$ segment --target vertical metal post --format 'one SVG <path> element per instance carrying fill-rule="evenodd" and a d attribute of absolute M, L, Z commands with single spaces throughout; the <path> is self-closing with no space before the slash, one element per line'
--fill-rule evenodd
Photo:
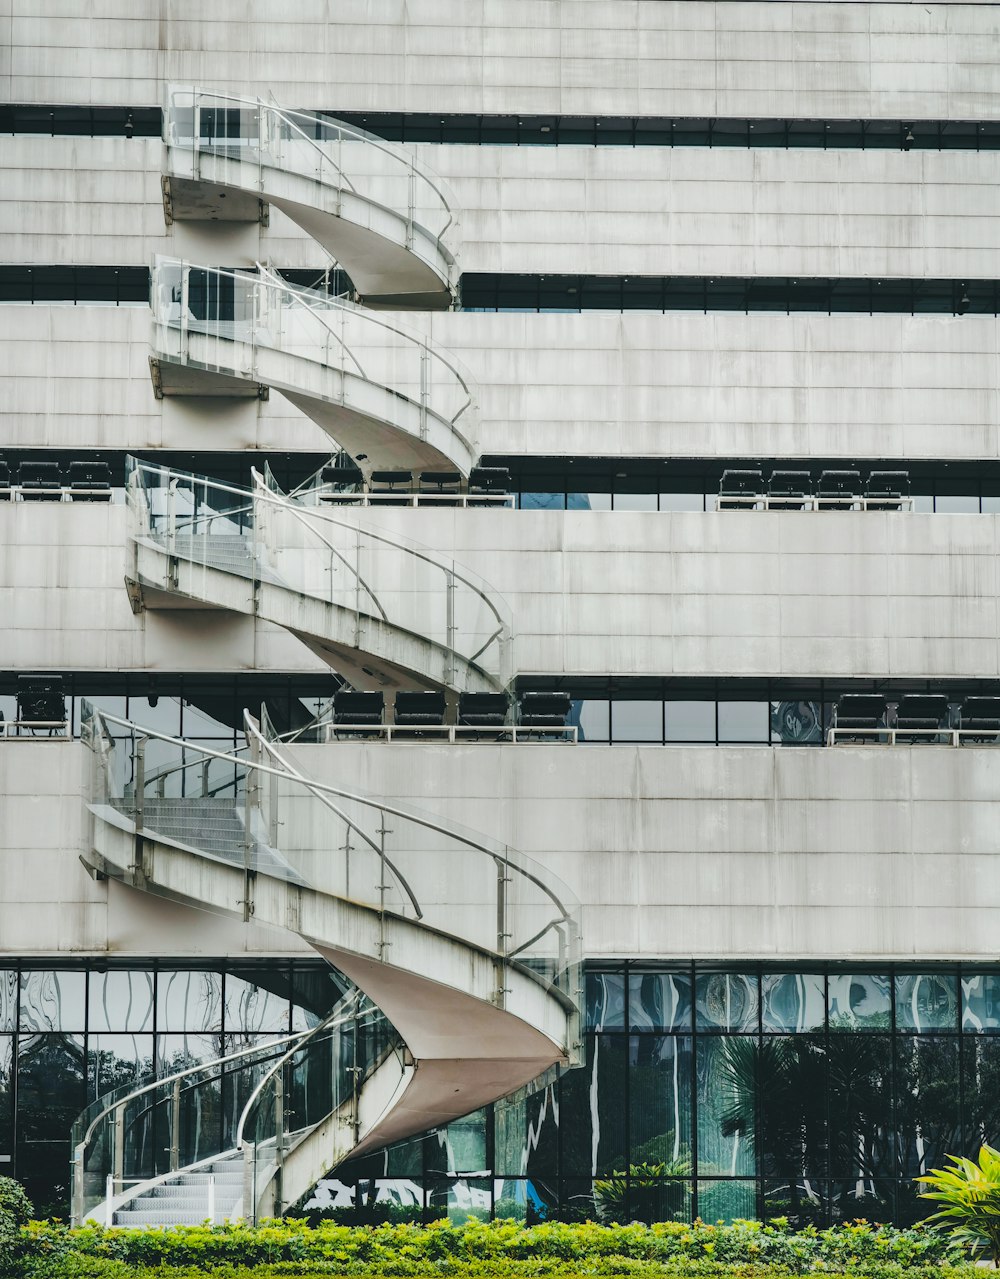
<path fill-rule="evenodd" d="M 428 409 L 430 389 L 430 355 L 426 345 L 422 345 L 420 349 L 420 412 L 419 435 L 421 440 L 425 441 L 428 437 Z"/>
<path fill-rule="evenodd" d="M 84 1171 L 85 1147 L 81 1144 L 74 1148 L 72 1171 L 71 1226 L 75 1227 L 82 1224 L 82 1220 L 84 1196 Z"/>
<path fill-rule="evenodd" d="M 355 531 L 355 564 L 354 568 L 355 576 L 355 619 L 354 646 L 360 649 L 361 641 L 361 612 L 362 550 L 361 531 L 360 526 Z"/>
<path fill-rule="evenodd" d="M 453 684 L 457 676 L 456 649 L 457 628 L 455 612 L 455 595 L 457 584 L 454 569 L 446 569 L 446 643 L 448 651 L 448 681 Z"/>
<path fill-rule="evenodd" d="M 114 1114 L 112 1135 L 113 1149 L 112 1169 L 115 1180 L 121 1186 L 124 1181 L 125 1153 L 125 1126 L 124 1105 L 118 1107 Z"/>
<path fill-rule="evenodd" d="M 201 770 L 201 795 L 203 798 L 208 796 L 209 784 L 209 770 L 210 760 L 208 756 L 202 761 Z"/>
<path fill-rule="evenodd" d="M 113 1224 L 113 1213 L 112 1202 L 114 1194 L 114 1180 L 112 1174 L 108 1174 L 106 1178 L 105 1189 L 106 1196 L 105 1203 L 105 1226 L 110 1229 Z"/>
<path fill-rule="evenodd" d="M 216 1216 L 216 1180 L 214 1174 L 210 1174 L 208 1185 L 208 1210 L 207 1215 L 210 1224 L 214 1225 Z"/>
<path fill-rule="evenodd" d="M 147 739 L 143 737 L 136 740 L 134 751 L 134 776 L 133 783 L 134 787 L 133 804 L 135 830 L 137 834 L 143 830 L 144 820 L 145 762 L 145 750 Z"/>
<path fill-rule="evenodd" d="M 412 250 L 414 241 L 415 192 L 416 178 L 415 170 L 411 164 L 408 175 L 408 201 L 406 235 L 406 248 Z"/>
<path fill-rule="evenodd" d="M 495 965 L 496 983 L 494 1002 L 498 1008 L 503 1009 L 506 1005 L 505 967 L 505 957 L 509 949 L 510 933 L 507 925 L 508 907 L 507 886 L 510 882 L 505 861 L 501 857 L 496 857 L 496 894 L 497 960 Z"/>
<path fill-rule="evenodd" d="M 173 1084 L 171 1098 L 171 1125 L 169 1155 L 169 1172 L 175 1172 L 179 1170 L 180 1162 L 180 1133 L 181 1111 L 181 1082 L 178 1078 Z"/>
<path fill-rule="evenodd" d="M 181 267 L 182 274 L 180 312 L 180 355 L 183 359 L 187 359 L 188 347 L 189 319 L 189 298 L 190 270 L 188 264 L 182 262 Z"/>
<path fill-rule="evenodd" d="M 268 828 L 269 842 L 272 848 L 278 848 L 278 795 L 278 777 L 276 773 L 270 773 L 270 782 L 269 829 Z"/>
<path fill-rule="evenodd" d="M 256 1182 L 256 1143 L 251 1144 L 244 1141 L 243 1148 L 243 1212 L 245 1220 L 251 1225 L 257 1225 Z"/>
<path fill-rule="evenodd" d="M 283 1063 L 275 1075 L 275 1167 L 273 1216 L 282 1215 L 283 1197 L 282 1176 L 283 1172 L 286 1117 L 285 1112 L 285 1091 L 284 1080 L 285 1064 Z"/>
<path fill-rule="evenodd" d="M 246 771 L 244 797 L 244 820 L 243 843 L 244 877 L 243 920 L 248 923 L 253 913 L 253 903 L 252 890 L 254 873 L 253 860 L 253 836 L 252 832 L 253 816 L 257 803 L 258 774 L 256 769 L 248 767 Z"/>

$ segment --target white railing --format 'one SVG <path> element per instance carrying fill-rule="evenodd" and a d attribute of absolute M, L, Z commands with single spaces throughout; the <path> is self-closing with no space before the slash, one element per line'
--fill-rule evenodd
<path fill-rule="evenodd" d="M 71 740 L 70 722 L 66 720 L 5 720 L 0 717 L 0 740 L 29 740 L 37 733 L 46 733 L 46 739 Z"/>
<path fill-rule="evenodd" d="M 452 744 L 468 741 L 510 742 L 523 744 L 533 742 L 578 742 L 578 727 L 571 725 L 560 727 L 533 727 L 510 724 L 491 726 L 451 725 L 434 725 L 354 724 L 346 723 L 327 723 L 319 726 L 323 742 L 336 741 L 341 735 L 364 736 L 371 740 L 387 741 L 428 738 Z"/>
<path fill-rule="evenodd" d="M 86 488 L 65 486 L 59 487 L 42 487 L 11 485 L 0 485 L 0 501 L 13 501 L 17 502 L 30 501 L 66 502 L 76 500 L 104 502 L 113 500 L 113 491 L 110 487 Z"/>
<path fill-rule="evenodd" d="M 716 511 L 740 508 L 751 510 L 786 510 L 819 511 L 832 509 L 862 511 L 876 510 L 881 511 L 891 510 L 912 512 L 915 508 L 912 496 L 886 497 L 846 494 L 837 496 L 793 495 L 744 494 L 740 495 L 719 495 L 716 500 Z"/>
<path fill-rule="evenodd" d="M 932 728 L 880 727 L 861 727 L 855 728 L 834 726 L 827 730 L 827 745 L 832 746 L 849 742 L 853 744 L 895 746 L 899 744 L 932 744 L 959 747 L 965 744 L 977 744 L 1000 743 L 1000 730 L 942 727 Z M 865 739 L 860 744 L 857 738 Z"/>
<path fill-rule="evenodd" d="M 513 508 L 514 498 L 512 494 L 472 494 L 465 492 L 447 493 L 427 493 L 403 489 L 394 491 L 379 492 L 365 491 L 360 492 L 340 491 L 319 488 L 312 491 L 319 505 L 366 507 L 376 507 L 399 506 L 403 507 L 438 506 L 470 508 L 490 506 Z"/>
<path fill-rule="evenodd" d="M 271 169 L 308 178 L 331 192 L 334 212 L 340 214 L 351 198 L 404 223 L 403 246 L 437 270 L 444 263 L 454 275 L 459 241 L 454 199 L 443 181 L 405 149 L 346 122 L 312 112 L 288 109 L 262 99 L 189 86 L 168 86 L 163 121 L 163 136 L 165 144 L 191 153 L 192 174 L 199 175 L 199 155 L 217 155 L 257 167 L 254 189 L 264 196 L 267 185 L 265 170 Z"/>

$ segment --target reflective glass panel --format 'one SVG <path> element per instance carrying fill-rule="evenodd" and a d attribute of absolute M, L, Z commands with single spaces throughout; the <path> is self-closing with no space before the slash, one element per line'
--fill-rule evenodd
<path fill-rule="evenodd" d="M 127 1085 L 133 1088 L 153 1077 L 153 1034 L 90 1034 L 87 1046 L 88 1099 L 96 1099 L 113 1090 Z"/>
<path fill-rule="evenodd" d="M 592 1094 L 597 1099 L 592 1104 L 591 1146 L 594 1172 L 600 1175 L 627 1172 L 628 1151 L 627 1134 L 627 1111 L 623 1103 L 626 1095 L 628 1066 L 627 1041 L 624 1036 L 603 1034 L 594 1037 L 592 1058 L 587 1071 L 591 1076 Z"/>
<path fill-rule="evenodd" d="M 430 1181 L 427 1191 L 427 1207 L 433 1218 L 447 1217 L 451 1224 L 460 1225 L 473 1220 L 486 1221 L 490 1218 L 493 1200 L 492 1178 L 457 1178 L 446 1182 Z"/>
<path fill-rule="evenodd" d="M 755 1031 L 758 1027 L 758 998 L 757 977 L 753 974 L 716 972 L 698 974 L 696 981 L 696 1027 L 703 1031 Z"/>
<path fill-rule="evenodd" d="M 716 705 L 714 701 L 671 701 L 665 703 L 665 739 L 669 742 L 715 742 L 715 727 Z"/>
<path fill-rule="evenodd" d="M 136 970 L 92 972 L 90 976 L 88 998 L 88 1023 L 90 1031 L 129 1031 L 152 1030 L 154 979 L 152 972 Z"/>
<path fill-rule="evenodd" d="M 1000 1128 L 1000 1038 L 986 1037 L 968 1037 L 961 1045 L 964 1119 L 963 1148 L 960 1153 L 969 1158 L 976 1158 L 983 1142 L 993 1145 Z"/>
<path fill-rule="evenodd" d="M 892 1133 L 892 1037 L 882 1035 L 831 1035 L 828 1041 L 829 1061 L 829 1088 L 830 1158 L 831 1174 L 836 1177 L 876 1178 L 897 1175 Z"/>
<path fill-rule="evenodd" d="M 697 1040 L 696 1055 L 697 1123 L 697 1155 L 699 1176 L 716 1174 L 753 1175 L 756 1162 L 756 1072 L 758 1053 L 758 1039 L 748 1036 L 707 1036 Z"/>
<path fill-rule="evenodd" d="M 14 1040 L 12 1035 L 2 1034 L 0 1038 L 0 1154 L 12 1155 L 14 1147 Z M 8 1175 L 10 1170 L 7 1166 L 5 1171 L 0 1171 L 0 1175 Z"/>
<path fill-rule="evenodd" d="M 0 1032 L 13 1031 L 17 1025 L 17 971 L 13 968 L 0 969 Z"/>
<path fill-rule="evenodd" d="M 566 503 L 565 493 L 560 492 L 521 492 L 519 503 L 521 510 L 560 510 L 565 509 Z"/>
<path fill-rule="evenodd" d="M 665 492 L 660 494 L 659 509 L 665 511 L 703 511 L 705 506 L 704 494 L 699 492 Z"/>
<path fill-rule="evenodd" d="M 623 1029 L 625 1024 L 625 978 L 622 972 L 603 973 L 588 971 L 586 975 L 586 1027 L 590 1030 Z"/>
<path fill-rule="evenodd" d="M 639 1175 L 633 1170 L 628 1183 L 627 1220 L 649 1224 L 665 1221 L 690 1222 L 693 1216 L 693 1184 L 690 1180 L 678 1179 L 665 1180 Z"/>
<path fill-rule="evenodd" d="M 619 742 L 661 742 L 663 733 L 663 703 L 658 700 L 646 701 L 612 701 L 611 706 L 611 726 L 612 740 Z"/>
<path fill-rule="evenodd" d="M 157 1031 L 213 1031 L 222 1029 L 222 973 L 207 971 L 182 970 L 159 972 L 157 980 Z"/>
<path fill-rule="evenodd" d="M 288 1033 L 290 1007 L 288 993 L 288 975 L 285 969 L 241 969 L 236 972 L 226 972 L 225 979 L 224 1027 L 228 1034 L 270 1037 Z"/>
<path fill-rule="evenodd" d="M 84 1031 L 86 1023 L 86 973 L 79 971 L 57 971 L 35 970 L 22 972 L 20 994 L 20 1028 L 24 1031 L 48 1031 L 57 1030 Z"/>
<path fill-rule="evenodd" d="M 897 1039 L 895 1119 L 898 1155 L 904 1179 L 922 1176 L 931 1169 L 943 1167 L 946 1155 L 957 1150 L 962 1139 L 960 1122 L 959 1045 L 957 1038 L 948 1036 L 924 1037 L 915 1036 Z"/>
<path fill-rule="evenodd" d="M 898 1182 L 884 1178 L 862 1178 L 832 1178 L 830 1189 L 830 1213 L 833 1223 L 852 1222 L 861 1219 L 873 1223 L 887 1223 L 894 1220 Z"/>
<path fill-rule="evenodd" d="M 557 1086 L 553 1084 L 528 1094 L 525 1103 L 525 1157 L 524 1170 L 530 1177 L 548 1179 L 557 1178 L 559 1170 L 559 1143 L 560 1109 L 557 1103 Z M 608 1041 L 601 1039 L 601 1046 L 605 1045 Z M 611 1044 L 618 1043 L 616 1036 Z"/>
<path fill-rule="evenodd" d="M 616 492 L 613 497 L 613 509 L 617 510 L 640 511 L 655 511 L 658 507 L 658 498 L 656 493 L 626 493 Z"/>
<path fill-rule="evenodd" d="M 761 1043 L 757 1063 L 759 1098 L 760 1152 L 765 1175 L 793 1183 L 825 1177 L 828 1166 L 827 1095 L 828 1091 L 828 1058 L 825 1039 L 821 1036 L 794 1035 L 790 1036 L 765 1036 Z"/>
<path fill-rule="evenodd" d="M 890 979 L 884 975 L 858 974 L 831 974 L 828 983 L 829 1009 L 829 1025 L 831 1030 L 887 1030 L 891 1028 L 892 1003 L 892 989 Z"/>
<path fill-rule="evenodd" d="M 571 492 L 567 496 L 567 505 L 569 510 L 590 510 L 601 511 L 610 510 L 612 506 L 612 498 L 610 493 L 595 492 L 591 491 L 583 492 Z"/>
<path fill-rule="evenodd" d="M 938 494 L 935 498 L 935 510 L 940 513 L 979 513 L 979 495 L 961 494 Z"/>
<path fill-rule="evenodd" d="M 578 741 L 587 741 L 608 742 L 610 733 L 610 704 L 607 700 L 588 699 L 572 701 L 568 723 L 577 725 L 579 729 Z"/>
<path fill-rule="evenodd" d="M 769 717 L 771 704 L 762 702 L 730 701 L 719 701 L 718 706 L 718 737 L 720 742 L 768 742 L 770 733 Z"/>
<path fill-rule="evenodd" d="M 511 1220 L 526 1223 L 528 1209 L 526 1180 L 522 1178 L 495 1178 L 493 1184 L 494 1206 L 494 1215 L 497 1220 Z"/>
<path fill-rule="evenodd" d="M 1000 972 L 984 972 L 979 974 L 963 973 L 960 981 L 962 1001 L 961 1026 L 963 1030 L 976 1033 L 1000 1032 Z"/>
<path fill-rule="evenodd" d="M 699 1180 L 697 1199 L 697 1214 L 703 1220 L 711 1224 L 728 1223 L 737 1220 L 754 1218 L 757 1214 L 757 1197 L 756 1182 L 748 1180 Z"/>
<path fill-rule="evenodd" d="M 598 1221 L 602 1220 L 593 1182 L 589 1179 L 564 1179 L 561 1183 L 558 1207 L 553 1200 L 551 1208 L 546 1197 L 554 1192 L 548 1187 L 540 1186 L 537 1182 L 530 1184 L 528 1194 L 537 1198 L 536 1216 L 528 1215 L 528 1223 L 549 1218 L 573 1222 Z M 535 1207 L 533 1200 L 529 1197 L 529 1207 Z"/>
<path fill-rule="evenodd" d="M 826 1003 L 825 977 L 821 974 L 795 973 L 763 974 L 762 981 L 762 1022 L 764 1031 L 811 1031 L 823 1028 L 825 1023 Z"/>
<path fill-rule="evenodd" d="M 629 1108 L 630 1174 L 635 1175 L 638 1167 L 642 1174 L 654 1177 L 689 1177 L 692 1173 L 692 1040 L 690 1036 L 639 1035 L 631 1037 L 629 1045 Z"/>
<path fill-rule="evenodd" d="M 632 970 L 629 977 L 629 1029 L 642 1031 L 691 1030 L 691 972 L 647 972 Z"/>
<path fill-rule="evenodd" d="M 898 975 L 895 980 L 896 1024 L 898 1029 L 919 1031 L 936 1030 L 956 1030 L 958 1018 L 958 993 L 955 973 L 938 972 L 936 973 Z"/>

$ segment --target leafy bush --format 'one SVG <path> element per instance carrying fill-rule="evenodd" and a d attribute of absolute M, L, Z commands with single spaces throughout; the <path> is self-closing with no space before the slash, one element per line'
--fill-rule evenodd
<path fill-rule="evenodd" d="M 920 1197 L 943 1204 L 942 1208 L 929 1219 L 930 1223 L 948 1231 L 957 1242 L 988 1249 L 995 1267 L 1000 1266 L 1000 1152 L 985 1144 L 979 1150 L 978 1162 L 952 1155 L 946 1157 L 952 1167 L 934 1171 L 916 1180 L 929 1188 Z"/>
<path fill-rule="evenodd" d="M 0 1261 L 1 1273 L 8 1273 L 13 1268 L 19 1251 L 22 1228 L 28 1224 L 33 1213 L 33 1207 L 26 1193 L 20 1183 L 10 1178 L 0 1176 Z"/>
<path fill-rule="evenodd" d="M 162 1228 L 134 1231 L 89 1225 L 73 1230 L 57 1222 L 33 1223 L 21 1230 L 21 1274 L 28 1279 L 135 1279 L 146 1270 L 163 1266 L 162 1279 L 211 1274 L 220 1279 L 272 1276 L 538 1276 L 625 1275 L 640 1279 L 666 1275 L 750 1279 L 812 1273 L 865 1276 L 869 1279 L 948 1279 L 961 1251 L 941 1233 L 920 1227 L 904 1231 L 865 1223 L 793 1233 L 785 1223 L 737 1222 L 730 1226 L 665 1222 L 652 1225 L 553 1222 L 527 1227 L 515 1221 L 383 1225 L 352 1227 L 325 1222 L 313 1228 L 301 1220 L 286 1220 L 260 1224 Z"/>

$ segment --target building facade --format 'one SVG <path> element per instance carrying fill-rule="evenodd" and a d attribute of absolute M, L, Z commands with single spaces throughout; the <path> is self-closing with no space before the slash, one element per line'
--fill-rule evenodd
<path fill-rule="evenodd" d="M 0 1159 L 45 1210 L 142 1224 L 149 1187 L 178 1187 L 176 1220 L 204 1218 L 209 1175 L 214 1216 L 303 1202 L 348 1220 L 444 1214 L 651 1220 L 756 1216 L 909 1221 L 922 1214 L 913 1178 L 997 1135 L 1000 989 L 997 792 L 1000 785 L 1000 220 L 1000 29 L 993 4 L 657 0 L 307 0 L 279 20 L 261 5 L 100 1 L 86 18 L 14 0 L 0 23 L 0 864 Z M 288 1159 L 262 1174 L 275 1122 Z M 107 1097 L 178 1075 L 128 1106 Z"/>

